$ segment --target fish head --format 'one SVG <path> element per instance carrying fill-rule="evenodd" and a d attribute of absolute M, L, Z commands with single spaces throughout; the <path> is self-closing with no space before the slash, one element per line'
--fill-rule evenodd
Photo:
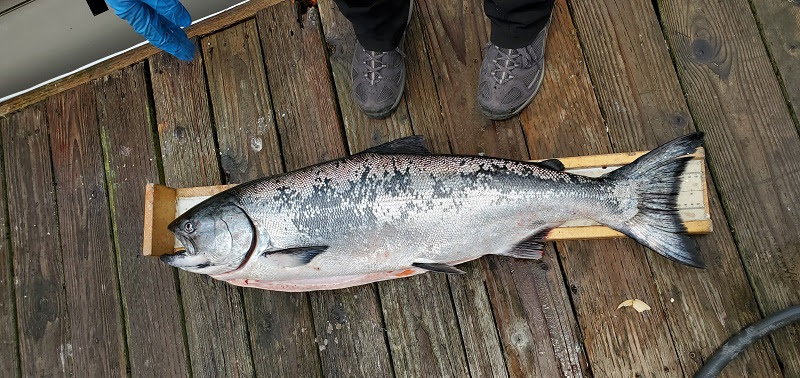
<path fill-rule="evenodd" d="M 228 272 L 237 269 L 254 247 L 256 231 L 252 220 L 242 208 L 238 205 L 233 196 L 224 195 L 213 197 L 199 204 L 180 216 L 171 223 L 168 228 L 185 248 L 174 254 L 161 256 L 161 260 L 170 265 L 190 272 L 210 275 Z"/>

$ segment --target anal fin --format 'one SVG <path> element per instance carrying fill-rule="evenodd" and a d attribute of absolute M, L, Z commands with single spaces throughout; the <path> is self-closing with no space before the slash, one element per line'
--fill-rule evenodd
<path fill-rule="evenodd" d="M 414 262 L 412 266 L 430 271 L 443 273 L 450 274 L 464 274 L 465 272 L 453 266 L 447 264 L 441 263 L 426 263 Z"/>
<path fill-rule="evenodd" d="M 546 239 L 553 227 L 545 227 L 538 230 L 533 234 L 524 239 L 518 243 L 509 251 L 501 254 L 502 255 L 510 256 L 515 258 L 530 259 L 541 259 L 545 247 Z"/>

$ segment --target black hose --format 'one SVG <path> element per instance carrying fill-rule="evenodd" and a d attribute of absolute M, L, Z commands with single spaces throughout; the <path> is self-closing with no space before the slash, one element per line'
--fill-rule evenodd
<path fill-rule="evenodd" d="M 745 328 L 725 342 L 708 360 L 702 368 L 695 374 L 694 378 L 708 378 L 715 377 L 722 371 L 725 366 L 747 347 L 759 339 L 778 329 L 796 321 L 800 320 L 800 306 L 793 306 L 772 315 Z"/>

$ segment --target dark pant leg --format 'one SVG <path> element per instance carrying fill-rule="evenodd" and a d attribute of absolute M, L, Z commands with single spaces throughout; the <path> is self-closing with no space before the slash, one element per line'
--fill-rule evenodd
<path fill-rule="evenodd" d="M 484 0 L 484 10 L 491 23 L 491 42 L 501 48 L 520 48 L 531 44 L 548 22 L 553 9 L 554 0 Z"/>
<path fill-rule="evenodd" d="M 352 23 L 357 39 L 365 49 L 380 52 L 393 50 L 399 45 L 407 24 L 410 4 L 410 0 L 334 0 L 344 16 Z"/>

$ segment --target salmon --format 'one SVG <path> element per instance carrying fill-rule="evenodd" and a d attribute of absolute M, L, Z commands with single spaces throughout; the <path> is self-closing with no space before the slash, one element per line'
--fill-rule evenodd
<path fill-rule="evenodd" d="M 676 262 L 699 268 L 704 264 L 679 215 L 676 205 L 681 176 L 691 155 L 703 142 L 702 132 L 682 136 L 601 177 L 594 178 L 567 173 L 557 159 L 538 163 L 488 157 L 432 154 L 425 148 L 423 137 L 416 136 L 399 139 L 344 158 L 282 174 L 243 183 L 211 197 L 179 216 L 168 227 L 186 249 L 160 258 L 172 266 L 240 286 L 280 291 L 331 290 L 430 272 L 463 274 L 457 265 L 490 254 L 526 259 L 540 259 L 550 230 L 572 219 L 590 219 L 623 233 L 653 251 Z"/>

